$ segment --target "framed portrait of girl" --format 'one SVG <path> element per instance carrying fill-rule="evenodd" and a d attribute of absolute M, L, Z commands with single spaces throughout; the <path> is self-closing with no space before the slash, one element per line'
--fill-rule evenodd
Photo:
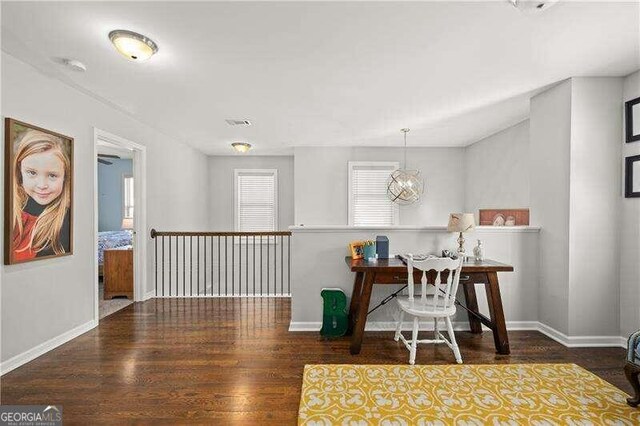
<path fill-rule="evenodd" d="M 73 254 L 73 138 L 6 117 L 5 125 L 5 264 L 15 264 L 69 255 Z"/>

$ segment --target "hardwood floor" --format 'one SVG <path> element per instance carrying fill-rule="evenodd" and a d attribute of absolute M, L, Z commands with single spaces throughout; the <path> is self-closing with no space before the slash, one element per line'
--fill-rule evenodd
<path fill-rule="evenodd" d="M 316 333 L 289 333 L 290 301 L 286 299 L 154 299 L 129 306 L 101 321 L 99 327 L 21 367 L 3 376 L 1 383 L 2 404 L 62 404 L 65 424 L 129 423 L 272 424 L 296 424 L 303 365 L 316 363 L 405 364 L 409 358 L 406 349 L 392 340 L 393 332 L 366 332 L 360 356 L 350 356 L 348 339 L 325 341 Z M 589 370 L 627 392 L 632 391 L 623 374 L 625 351 L 620 348 L 568 349 L 534 330 L 509 332 L 512 355 L 495 355 L 492 337 L 488 332 L 478 336 L 463 332 L 456 334 L 465 363 L 508 363 L 573 362 Z M 454 362 L 453 355 L 445 345 L 419 347 L 416 364 L 444 364 Z"/>

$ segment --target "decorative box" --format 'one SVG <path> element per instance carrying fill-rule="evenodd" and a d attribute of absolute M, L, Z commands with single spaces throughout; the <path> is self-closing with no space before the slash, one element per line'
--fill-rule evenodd
<path fill-rule="evenodd" d="M 380 259 L 385 259 L 389 257 L 389 241 L 388 237 L 384 236 L 377 236 L 376 239 L 376 246 L 375 244 L 377 256 Z"/>

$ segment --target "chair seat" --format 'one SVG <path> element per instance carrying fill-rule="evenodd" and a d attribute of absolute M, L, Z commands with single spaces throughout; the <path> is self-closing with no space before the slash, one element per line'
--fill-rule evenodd
<path fill-rule="evenodd" d="M 447 308 L 442 306 L 443 302 L 441 297 L 438 301 L 438 306 L 434 308 L 433 303 L 434 296 L 427 295 L 423 300 L 421 296 L 414 297 L 411 301 L 408 296 L 397 296 L 397 303 L 401 309 L 411 315 L 417 316 L 436 317 L 448 317 L 453 315 L 456 311 L 455 304 Z"/>

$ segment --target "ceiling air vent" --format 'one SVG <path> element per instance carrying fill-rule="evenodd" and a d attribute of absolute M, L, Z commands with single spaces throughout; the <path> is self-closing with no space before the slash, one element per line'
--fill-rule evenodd
<path fill-rule="evenodd" d="M 518 9 L 522 12 L 528 14 L 533 14 L 542 12 L 548 9 L 556 4 L 560 0 L 508 0 L 514 7 Z"/>
<path fill-rule="evenodd" d="M 227 119 L 226 119 L 226 123 L 231 126 L 251 126 L 251 122 L 248 120 Z"/>

